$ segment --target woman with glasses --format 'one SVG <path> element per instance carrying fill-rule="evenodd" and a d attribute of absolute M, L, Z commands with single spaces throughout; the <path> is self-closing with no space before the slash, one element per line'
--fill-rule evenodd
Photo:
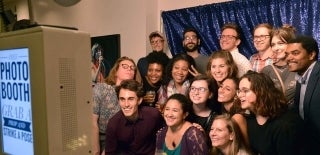
<path fill-rule="evenodd" d="M 240 102 L 239 98 L 237 96 L 237 92 L 239 84 L 239 79 L 235 77 L 229 77 L 224 80 L 219 86 L 218 93 L 218 102 L 222 104 L 222 113 L 229 114 L 232 118 L 237 123 L 240 128 L 241 133 L 244 139 L 246 146 L 249 146 L 249 140 L 247 132 L 247 123 L 245 117 L 247 115 L 249 115 L 244 111 L 246 110 L 241 109 Z"/>
<path fill-rule="evenodd" d="M 301 119 L 297 113 L 288 109 L 285 97 L 281 91 L 275 87 L 273 82 L 266 74 L 250 71 L 241 77 L 237 94 L 241 102 L 241 108 L 249 110 L 253 115 L 246 117 L 250 147 L 255 154 L 269 154 L 267 155 L 275 154 L 279 155 L 296 154 L 298 153 L 299 145 L 301 138 L 303 123 Z"/>
<path fill-rule="evenodd" d="M 191 100 L 192 104 L 192 110 L 186 119 L 186 120 L 191 122 L 192 123 L 196 126 L 203 129 L 205 131 L 207 138 L 208 142 L 208 146 L 211 146 L 211 143 L 209 137 L 210 128 L 212 123 L 212 121 L 216 114 L 219 113 L 212 108 L 214 104 L 218 104 L 216 99 L 217 97 L 217 85 L 215 81 L 205 75 L 200 75 L 198 76 L 197 76 L 192 80 L 191 85 L 189 89 L 189 99 Z"/>
<path fill-rule="evenodd" d="M 220 51 L 216 51 L 212 53 L 209 59 L 209 62 L 207 66 L 207 75 L 215 80 L 218 84 L 218 85 L 221 84 L 222 81 L 228 77 L 237 77 L 238 71 L 237 65 L 235 63 L 231 54 L 227 51 L 222 50 Z"/>
<path fill-rule="evenodd" d="M 287 55 L 286 56 L 285 52 L 287 48 L 287 42 L 292 39 L 295 38 L 295 28 L 289 25 L 285 25 L 280 28 L 276 29 L 272 31 L 271 48 L 274 54 L 273 60 L 273 64 L 270 65 L 265 67 L 262 71 L 262 73 L 264 73 L 270 77 L 273 81 L 274 82 L 276 87 L 284 93 L 286 98 L 288 101 L 289 106 L 292 106 L 294 99 L 296 82 L 295 77 L 295 73 L 288 70 L 288 67 L 286 59 Z"/>
<path fill-rule="evenodd" d="M 253 71 L 260 72 L 265 66 L 273 64 L 272 63 L 272 59 L 273 53 L 271 49 L 270 43 L 271 37 L 271 32 L 273 28 L 270 24 L 266 23 L 262 23 L 264 24 L 260 24 L 255 27 L 253 33 L 253 42 L 255 47 L 257 51 L 257 53 L 252 55 L 250 58 L 250 62 L 251 62 Z"/>
<path fill-rule="evenodd" d="M 166 124 L 166 126 L 157 133 L 156 149 L 156 153 L 164 153 L 168 155 L 208 155 L 208 150 L 206 142 L 204 133 L 199 129 L 191 124 L 190 122 L 185 120 L 189 113 L 191 109 L 191 104 L 187 97 L 181 94 L 174 94 L 169 97 L 164 106 L 163 114 Z"/>
<path fill-rule="evenodd" d="M 173 58 L 170 62 L 167 67 L 167 71 L 166 72 L 167 74 L 165 78 L 164 83 L 160 88 L 158 93 L 159 97 L 158 98 L 158 102 L 155 106 L 161 111 L 164 104 L 168 98 L 169 97 L 174 94 L 178 93 L 180 94 L 187 95 L 190 85 L 190 79 L 194 77 L 189 73 L 189 69 L 191 69 L 191 66 L 195 66 L 195 62 L 193 58 L 185 53 L 181 53 L 173 57 Z"/>
<path fill-rule="evenodd" d="M 141 78 L 136 68 L 136 66 L 133 60 L 125 56 L 118 59 L 114 65 L 106 79 L 105 83 L 97 83 L 93 88 L 93 112 L 92 116 L 93 126 L 93 155 L 100 155 L 103 151 L 105 147 L 105 130 L 109 119 L 116 113 L 120 110 L 120 108 L 115 90 L 115 87 L 119 85 L 124 80 L 130 79 L 134 79 L 141 83 Z"/>

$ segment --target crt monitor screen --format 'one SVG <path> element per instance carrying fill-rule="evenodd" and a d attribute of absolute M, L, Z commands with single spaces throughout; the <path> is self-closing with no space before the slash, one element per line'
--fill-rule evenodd
<path fill-rule="evenodd" d="M 21 154 L 32 155 L 34 154 L 33 141 L 32 119 L 31 102 L 30 72 L 29 63 L 29 52 L 28 48 L 18 48 L 16 49 L 9 49 L 0 51 L 0 68 L 1 96 L 0 100 L 1 108 L 1 123 L 2 152 L 6 154 L 17 155 Z"/>

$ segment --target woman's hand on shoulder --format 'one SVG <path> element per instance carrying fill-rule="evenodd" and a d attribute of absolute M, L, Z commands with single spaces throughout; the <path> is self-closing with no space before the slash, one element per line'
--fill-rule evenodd
<path fill-rule="evenodd" d="M 201 125 L 200 125 L 196 123 L 192 123 L 192 127 L 193 126 L 200 130 L 200 131 L 204 132 L 204 130 Z"/>

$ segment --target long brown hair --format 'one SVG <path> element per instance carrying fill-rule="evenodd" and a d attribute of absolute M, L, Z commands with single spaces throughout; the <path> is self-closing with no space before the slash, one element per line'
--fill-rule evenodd
<path fill-rule="evenodd" d="M 223 50 L 219 50 L 221 51 L 217 51 L 213 52 L 209 58 L 209 61 L 207 65 L 207 74 L 210 78 L 214 78 L 213 77 L 211 74 L 211 65 L 213 60 L 219 58 L 221 58 L 225 60 L 226 62 L 226 66 L 227 64 L 229 68 L 228 72 L 228 76 L 226 77 L 237 77 L 238 71 L 237 65 L 236 65 L 230 52 Z"/>
<path fill-rule="evenodd" d="M 253 71 L 249 71 L 244 75 L 242 76 L 240 81 L 245 78 L 251 83 L 251 87 L 250 89 L 256 94 L 257 98 L 256 97 L 256 102 L 254 105 L 253 113 L 267 117 L 274 118 L 280 115 L 286 111 L 288 107 L 286 99 L 284 95 L 280 90 L 276 88 L 273 82 L 270 77 L 262 73 L 258 73 Z"/>

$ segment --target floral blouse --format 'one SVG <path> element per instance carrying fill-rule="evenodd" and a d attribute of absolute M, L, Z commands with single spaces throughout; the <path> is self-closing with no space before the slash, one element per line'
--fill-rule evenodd
<path fill-rule="evenodd" d="M 115 91 L 115 86 L 112 86 L 105 83 L 97 83 L 93 88 L 93 114 L 95 114 L 99 116 L 98 122 L 99 130 L 100 133 L 105 133 L 106 126 L 108 122 L 108 121 L 113 115 L 119 111 L 120 111 L 120 107 L 118 103 L 117 95 Z"/>

